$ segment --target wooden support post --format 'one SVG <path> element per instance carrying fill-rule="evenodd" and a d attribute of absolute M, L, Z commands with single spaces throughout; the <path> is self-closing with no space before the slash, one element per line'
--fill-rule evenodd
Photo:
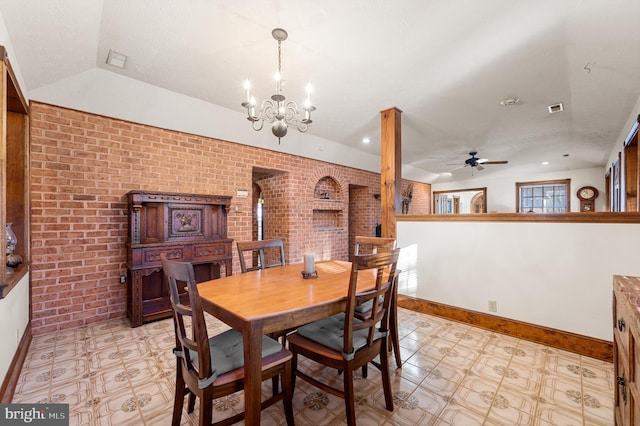
<path fill-rule="evenodd" d="M 401 181 L 402 177 L 401 170 L 401 115 L 402 111 L 395 107 L 381 111 L 381 194 L 382 224 L 381 228 L 382 237 L 392 238 L 396 238 L 396 222 L 395 213 L 401 213 L 401 198 L 402 192 Z"/>

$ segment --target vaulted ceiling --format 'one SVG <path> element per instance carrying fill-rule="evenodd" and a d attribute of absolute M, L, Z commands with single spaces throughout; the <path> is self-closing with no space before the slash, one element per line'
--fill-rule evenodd
<path fill-rule="evenodd" d="M 436 174 L 453 170 L 473 151 L 490 160 L 509 160 L 508 165 L 487 165 L 481 173 L 490 173 L 499 168 L 539 168 L 541 161 L 550 161 L 547 170 L 603 167 L 640 95 L 640 0 L 408 0 L 404 1 L 338 0 L 313 1 L 257 0 L 229 1 L 221 0 L 0 0 L 1 10 L 29 92 L 96 67 L 243 113 L 243 81 L 249 77 L 259 100 L 271 95 L 278 47 L 271 35 L 272 28 L 283 27 L 290 35 L 282 45 L 282 64 L 287 97 L 302 102 L 306 83 L 313 83 L 314 122 L 308 133 L 371 153 L 380 153 L 380 111 L 394 106 L 402 110 L 403 162 Z M 123 70 L 105 64 L 110 48 L 128 56 Z M 550 115 L 548 106 L 562 102 L 564 110 Z M 519 98 L 515 105 L 503 106 L 501 100 Z M 458 168 L 453 174 L 469 173 L 469 168 Z"/>

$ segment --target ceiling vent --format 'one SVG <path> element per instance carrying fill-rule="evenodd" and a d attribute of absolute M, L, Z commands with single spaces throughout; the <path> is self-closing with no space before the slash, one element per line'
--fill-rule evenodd
<path fill-rule="evenodd" d="M 106 63 L 109 65 L 122 69 L 124 69 L 126 63 L 127 57 L 126 55 L 120 53 L 110 49 L 107 58 Z"/>
<path fill-rule="evenodd" d="M 561 103 L 556 103 L 558 104 L 549 105 L 548 108 L 548 112 L 551 114 L 563 111 L 563 104 Z"/>

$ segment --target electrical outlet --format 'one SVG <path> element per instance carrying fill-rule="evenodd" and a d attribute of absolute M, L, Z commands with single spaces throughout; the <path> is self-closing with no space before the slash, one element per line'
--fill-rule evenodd
<path fill-rule="evenodd" d="M 488 303 L 488 310 L 491 312 L 497 312 L 497 302 L 494 300 L 489 300 Z"/>
<path fill-rule="evenodd" d="M 126 283 L 126 277 L 125 275 L 121 275 L 120 278 L 120 283 L 122 284 Z"/>

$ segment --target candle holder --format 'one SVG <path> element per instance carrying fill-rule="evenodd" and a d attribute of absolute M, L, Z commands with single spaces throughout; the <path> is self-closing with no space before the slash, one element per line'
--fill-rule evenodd
<path fill-rule="evenodd" d="M 318 278 L 318 273 L 317 271 L 311 272 L 302 271 L 301 273 L 304 279 Z"/>

